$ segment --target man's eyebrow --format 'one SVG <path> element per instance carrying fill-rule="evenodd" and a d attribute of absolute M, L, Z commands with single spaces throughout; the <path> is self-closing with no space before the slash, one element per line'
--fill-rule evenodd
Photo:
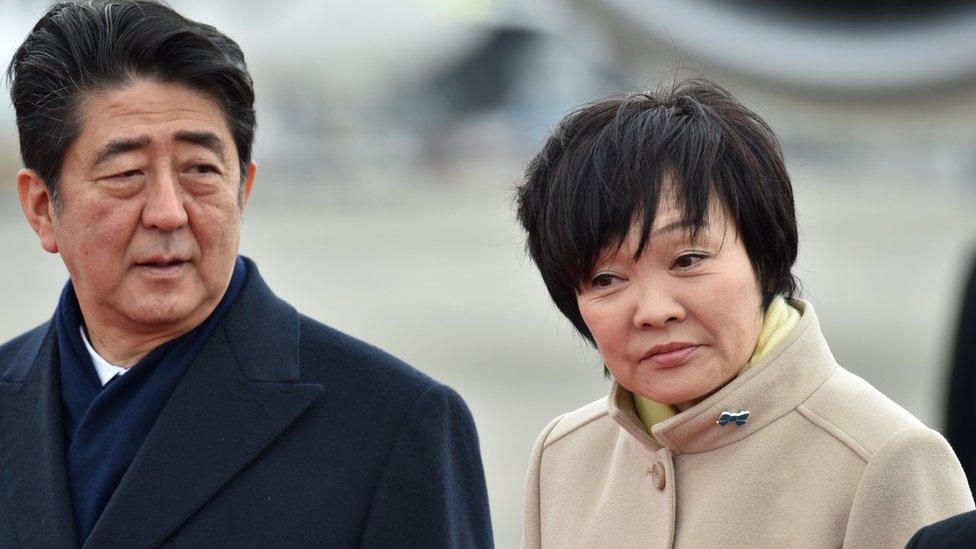
<path fill-rule="evenodd" d="M 182 141 L 201 146 L 210 150 L 218 156 L 222 162 L 227 162 L 224 155 L 225 149 L 223 140 L 215 133 L 208 131 L 180 131 L 175 134 L 175 140 Z"/>
<path fill-rule="evenodd" d="M 93 163 L 96 166 L 114 157 L 127 152 L 147 147 L 150 143 L 150 138 L 146 136 L 134 138 L 121 138 L 112 140 L 95 155 Z"/>

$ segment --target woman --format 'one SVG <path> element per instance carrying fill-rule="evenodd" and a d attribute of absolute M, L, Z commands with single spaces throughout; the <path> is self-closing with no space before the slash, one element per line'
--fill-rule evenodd
<path fill-rule="evenodd" d="M 527 232 L 528 248 L 557 307 L 599 351 L 612 378 L 609 396 L 555 419 L 541 433 L 532 456 L 526 495 L 524 546 L 531 547 L 900 547 L 923 525 L 975 507 L 964 475 L 947 441 L 861 379 L 840 367 L 833 359 L 811 304 L 795 298 L 797 284 L 791 273 L 797 251 L 797 229 L 791 185 L 776 138 L 766 124 L 723 89 L 706 81 L 691 81 L 665 92 L 596 101 L 563 118 L 527 169 L 526 182 L 517 190 L 518 218 Z"/>

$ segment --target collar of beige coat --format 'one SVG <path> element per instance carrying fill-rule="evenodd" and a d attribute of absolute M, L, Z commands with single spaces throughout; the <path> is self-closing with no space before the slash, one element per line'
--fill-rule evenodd
<path fill-rule="evenodd" d="M 791 304 L 801 312 L 800 320 L 787 335 L 759 361 L 721 389 L 690 408 L 654 426 L 651 431 L 660 443 L 646 432 L 636 412 L 632 393 L 612 382 L 607 403 L 610 415 L 620 426 L 646 446 L 656 449 L 664 445 L 676 454 L 689 454 L 710 451 L 743 439 L 790 412 L 814 392 L 829 376 L 837 365 L 820 330 L 816 315 L 810 302 L 795 300 Z M 723 411 L 737 412 L 746 410 L 750 412 L 747 422 L 739 427 L 733 421 L 722 427 L 716 422 Z"/>

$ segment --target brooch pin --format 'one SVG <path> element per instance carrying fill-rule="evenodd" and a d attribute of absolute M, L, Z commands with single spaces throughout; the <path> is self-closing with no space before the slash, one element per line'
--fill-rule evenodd
<path fill-rule="evenodd" d="M 721 413 L 716 423 L 721 426 L 725 426 L 730 423 L 733 423 L 737 426 L 745 425 L 748 419 L 750 413 L 747 409 L 742 411 L 736 412 L 725 411 Z"/>

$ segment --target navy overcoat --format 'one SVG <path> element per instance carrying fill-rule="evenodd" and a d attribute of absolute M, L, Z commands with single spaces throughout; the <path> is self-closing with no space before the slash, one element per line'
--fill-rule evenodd
<path fill-rule="evenodd" d="M 492 543 L 486 488 L 474 422 L 458 394 L 383 352 L 306 317 L 272 293 L 248 259 L 248 278 L 242 293 L 187 370 L 95 526 L 84 547 L 490 547 Z M 0 346 L 0 548 L 70 548 L 78 546 L 67 483 L 56 333 L 50 322 Z"/>

